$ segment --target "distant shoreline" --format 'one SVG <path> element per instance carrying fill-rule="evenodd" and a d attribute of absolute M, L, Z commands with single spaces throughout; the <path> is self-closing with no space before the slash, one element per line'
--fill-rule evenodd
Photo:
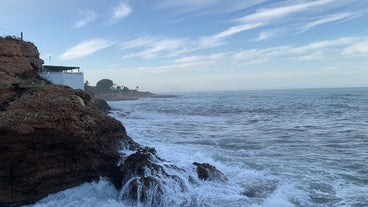
<path fill-rule="evenodd" d="M 109 101 L 120 101 L 137 100 L 143 98 L 169 98 L 176 97 L 176 95 L 165 95 L 155 94 L 148 92 L 126 92 L 128 93 L 120 92 L 112 92 L 110 93 L 98 93 L 94 95 L 97 98 L 104 99 L 102 100 Z"/>

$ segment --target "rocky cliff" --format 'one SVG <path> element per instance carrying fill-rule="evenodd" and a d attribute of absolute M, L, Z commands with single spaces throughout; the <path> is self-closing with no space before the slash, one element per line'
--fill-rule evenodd
<path fill-rule="evenodd" d="M 77 185 L 104 177 L 108 178 L 121 192 L 121 199 L 132 199 L 151 206 L 161 206 L 164 201 L 164 184 L 179 191 L 185 191 L 187 184 L 198 184 L 192 176 L 188 174 L 177 176 L 174 172 L 181 174 L 185 171 L 161 159 L 153 148 L 143 147 L 134 142 L 126 133 L 124 126 L 118 121 L 95 108 L 96 100 L 92 100 L 89 95 L 81 90 L 74 90 L 68 87 L 53 85 L 47 81 L 39 78 L 37 74 L 43 62 L 39 57 L 37 49 L 32 43 L 10 38 L 0 38 L 0 206 L 18 206 L 36 201 L 48 195 Z M 206 163 L 194 163 L 192 168 L 197 168 L 198 179 L 227 181 L 225 176 L 214 167 Z M 109 106 L 103 106 L 107 111 Z"/>
<path fill-rule="evenodd" d="M 32 43 L 10 38 L 0 38 L 0 206 L 7 205 L 16 205 L 33 202 L 52 193 L 104 176 L 109 178 L 117 187 L 121 187 L 121 181 L 117 166 L 120 159 L 120 147 L 133 147 L 137 145 L 126 135 L 125 130 L 121 123 L 95 109 L 90 97 L 81 90 L 73 90 L 66 87 L 53 85 L 37 77 L 37 73 L 43 62 L 39 57 L 37 49 Z"/>

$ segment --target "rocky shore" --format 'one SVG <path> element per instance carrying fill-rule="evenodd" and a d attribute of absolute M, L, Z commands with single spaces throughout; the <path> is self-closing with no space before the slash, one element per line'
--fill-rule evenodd
<path fill-rule="evenodd" d="M 80 90 L 76 90 L 66 87 L 53 85 L 46 81 L 38 78 L 37 74 L 43 62 L 39 57 L 38 49 L 31 43 L 15 39 L 0 39 L 0 206 L 10 205 L 15 206 L 36 201 L 52 193 L 74 186 L 97 179 L 101 176 L 108 177 L 117 187 L 121 187 L 121 179 L 117 165 L 120 159 L 119 147 L 133 147 L 137 146 L 132 139 L 128 137 L 121 123 L 106 115 L 95 108 L 89 95 Z"/>
<path fill-rule="evenodd" d="M 91 98 L 88 94 L 81 90 L 74 90 L 68 87 L 54 85 L 49 82 L 38 77 L 38 72 L 43 63 L 34 44 L 13 38 L 0 38 L 0 206 L 18 206 L 35 202 L 53 193 L 104 177 L 110 180 L 117 189 L 128 189 L 123 195 L 122 199 L 139 199 L 159 205 L 162 191 L 158 190 L 155 198 L 146 199 L 146 192 L 154 189 L 162 189 L 163 182 L 158 179 L 165 177 L 175 181 L 179 187 L 188 181 L 179 180 L 164 169 L 182 170 L 161 160 L 153 148 L 143 147 L 136 143 L 128 136 L 124 127 L 121 123 L 102 112 L 96 106 L 106 112 L 110 107 L 99 100 Z M 192 168 L 197 168 L 199 179 L 207 180 L 216 177 L 225 182 L 225 176 L 214 167 L 206 163 L 194 163 Z M 187 180 L 194 182 L 188 175 Z"/>

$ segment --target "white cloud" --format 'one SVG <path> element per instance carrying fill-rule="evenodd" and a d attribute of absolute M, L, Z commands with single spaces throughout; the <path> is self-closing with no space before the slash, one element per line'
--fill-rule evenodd
<path fill-rule="evenodd" d="M 363 40 L 359 41 L 352 45 L 344 49 L 342 52 L 343 55 L 368 55 L 368 39 L 361 39 Z"/>
<path fill-rule="evenodd" d="M 212 37 L 202 37 L 196 40 L 173 38 L 153 37 L 146 35 L 128 41 L 120 44 L 120 50 L 130 50 L 128 54 L 123 56 L 123 58 L 132 58 L 136 57 L 147 58 L 153 58 L 158 56 L 162 56 L 171 57 L 196 51 L 216 47 L 224 44 L 220 39 L 216 39 Z M 134 52 L 134 50 L 142 50 L 138 52 Z"/>
<path fill-rule="evenodd" d="M 306 55 L 298 56 L 292 59 L 296 61 L 304 61 L 321 60 L 327 60 L 331 54 L 323 50 L 318 50 L 318 51 L 307 54 Z"/>
<path fill-rule="evenodd" d="M 203 56 L 185 56 L 187 57 L 183 57 L 175 60 L 175 62 L 181 63 L 190 62 L 196 62 L 204 60 L 206 58 Z"/>
<path fill-rule="evenodd" d="M 253 24 L 244 24 L 233 26 L 213 36 L 214 39 L 222 39 L 227 37 L 232 36 L 236 34 L 244 31 L 249 30 L 256 28 L 257 28 L 263 25 L 262 23 L 255 23 Z"/>
<path fill-rule="evenodd" d="M 274 47 L 258 49 L 242 50 L 237 52 L 233 54 L 231 58 L 234 64 L 258 64 L 267 62 L 272 60 L 276 60 L 284 58 L 295 61 L 302 61 L 321 60 L 326 61 L 332 59 L 336 59 L 343 58 L 347 55 L 353 55 L 365 53 L 366 55 L 368 52 L 368 39 L 364 40 L 360 39 L 362 38 L 349 37 L 331 40 L 315 42 L 308 44 L 300 46 L 294 46 L 286 45 L 278 47 Z"/>
<path fill-rule="evenodd" d="M 143 48 L 143 50 L 139 52 L 133 53 L 123 56 L 123 58 L 131 58 L 136 57 L 149 58 L 153 58 L 159 56 L 157 55 L 171 56 L 176 53 L 182 50 L 185 50 L 187 42 L 183 39 L 167 38 L 156 38 L 147 36 L 143 36 L 141 37 L 140 37 L 124 43 L 120 45 L 120 48 L 124 50 L 129 49 L 139 48 Z"/>
<path fill-rule="evenodd" d="M 188 62 L 181 62 L 175 63 L 168 65 L 159 66 L 155 67 L 145 68 L 151 70 L 151 72 L 156 73 L 161 73 L 165 71 L 172 70 L 188 70 L 195 69 L 195 70 L 207 68 L 215 63 L 214 61 L 192 61 Z"/>
<path fill-rule="evenodd" d="M 180 10 L 182 13 L 192 11 L 204 8 L 214 4 L 219 1 L 217 0 L 200 0 L 202 1 L 196 0 L 160 0 L 157 6 L 160 9 L 175 9 Z"/>
<path fill-rule="evenodd" d="M 337 47 L 338 48 L 348 46 L 353 44 L 358 40 L 360 39 L 352 37 L 348 37 L 346 38 L 341 38 L 332 40 L 322 41 L 311 43 L 303 46 L 297 47 L 292 48 L 289 52 L 294 53 L 303 53 L 311 51 L 315 51 L 320 49 Z"/>
<path fill-rule="evenodd" d="M 280 29 L 275 29 L 273 30 L 269 30 L 261 31 L 258 35 L 258 37 L 254 40 L 257 41 L 261 41 L 269 39 L 278 35 L 279 35 L 282 30 Z"/>
<path fill-rule="evenodd" d="M 354 18 L 354 16 L 356 17 L 358 16 L 351 13 L 339 13 L 337 14 L 336 14 L 325 16 L 319 19 L 309 23 L 301 28 L 299 32 L 297 33 L 301 33 L 306 31 L 314 27 L 324 24 L 328 23 L 342 20 L 347 19 Z"/>
<path fill-rule="evenodd" d="M 187 63 L 192 62 L 192 63 L 196 62 L 209 61 L 214 61 L 221 60 L 227 56 L 227 53 L 216 53 L 214 54 L 213 54 L 205 56 L 206 55 L 200 56 L 202 55 L 194 56 L 187 56 L 180 58 L 176 59 L 175 62 L 180 63 Z"/>
<path fill-rule="evenodd" d="M 68 60 L 81 58 L 92 54 L 98 51 L 108 47 L 112 45 L 112 42 L 102 39 L 91 39 L 82 42 L 79 44 L 66 50 L 60 57 L 61 60 Z"/>
<path fill-rule="evenodd" d="M 80 10 L 79 13 L 81 17 L 80 18 L 80 19 L 76 21 L 73 27 L 76 28 L 80 28 L 85 26 L 89 23 L 93 21 L 97 18 L 97 16 L 94 11 L 90 10 Z"/>
<path fill-rule="evenodd" d="M 124 50 L 127 49 L 136 48 L 147 47 L 157 40 L 156 38 L 153 38 L 147 35 L 146 36 L 142 36 L 132 40 L 125 42 L 120 45 L 120 49 Z"/>
<path fill-rule="evenodd" d="M 275 8 L 258 10 L 255 14 L 247 15 L 238 19 L 237 20 L 244 23 L 245 22 L 247 23 L 252 22 L 263 23 L 277 21 L 281 18 L 286 17 L 292 14 L 298 13 L 303 11 L 307 11 L 316 8 L 320 8 L 321 6 L 328 5 L 329 5 L 336 0 L 320 0 L 318 1 L 308 2 L 291 5 L 286 6 L 282 7 L 277 7 Z"/>
<path fill-rule="evenodd" d="M 337 0 L 320 0 L 318 1 L 295 2 L 289 1 L 288 0 L 287 5 L 280 5 L 280 4 L 276 7 L 265 9 L 261 9 L 251 14 L 235 19 L 238 24 L 230 27 L 216 34 L 207 37 L 207 40 L 211 40 L 208 42 L 213 42 L 215 46 L 224 44 L 221 40 L 232 37 L 232 36 L 245 31 L 252 30 L 263 27 L 273 25 L 280 25 L 288 23 L 287 22 L 294 21 L 298 24 L 306 20 L 295 17 L 300 20 L 297 21 L 292 17 L 306 13 L 315 13 L 319 11 L 329 9 L 333 7 Z M 301 28 L 299 32 L 303 32 L 316 26 L 327 23 L 341 20 L 340 21 L 344 20 L 351 19 L 358 16 L 357 14 L 347 13 L 338 13 L 340 14 L 329 15 L 309 23 Z M 269 39 L 278 33 L 280 29 L 271 29 L 264 31 L 260 32 L 258 36 L 255 40 L 258 41 Z M 287 26 L 283 26 L 289 30 L 291 30 Z M 223 44 L 218 44 L 219 41 Z M 294 3 L 290 5 L 290 2 Z"/>
<path fill-rule="evenodd" d="M 113 12 L 111 17 L 110 18 L 108 22 L 108 25 L 112 25 L 117 23 L 121 20 L 129 15 L 133 12 L 132 8 L 129 6 L 127 2 L 121 2 L 121 3 L 114 8 L 113 7 Z"/>
<path fill-rule="evenodd" d="M 206 38 L 212 41 L 209 41 L 219 45 L 218 42 L 224 39 L 245 31 L 251 30 L 265 26 L 266 26 L 283 18 L 289 17 L 290 15 L 306 11 L 310 11 L 310 10 L 315 8 L 319 8 L 323 6 L 328 5 L 337 0 L 319 0 L 321 1 L 306 2 L 292 5 L 280 6 L 275 8 L 259 10 L 252 14 L 244 16 L 235 20 L 238 24 L 230 27 L 218 33 Z M 261 33 L 257 40 L 263 40 L 271 37 L 271 33 Z"/>
<path fill-rule="evenodd" d="M 221 70 L 231 68 L 232 71 L 244 71 L 248 73 L 250 71 L 257 71 L 258 68 L 266 68 L 278 66 L 281 71 L 280 64 L 273 64 L 277 62 L 286 63 L 284 69 L 293 71 L 306 70 L 310 70 L 306 66 L 305 62 L 317 63 L 321 61 L 321 68 L 310 68 L 311 70 L 334 66 L 337 64 L 336 60 L 343 59 L 347 60 L 357 54 L 368 54 L 368 38 L 347 37 L 339 39 L 314 42 L 308 44 L 292 46 L 293 45 L 282 45 L 278 47 L 256 48 L 245 50 L 232 51 L 224 53 L 217 53 L 206 55 L 193 55 L 183 56 L 179 58 L 168 60 L 163 65 L 136 67 L 131 69 L 155 73 L 163 73 L 171 71 L 169 74 L 176 74 L 172 71 L 190 70 L 194 71 Z M 266 74 L 270 75 L 270 71 L 263 70 Z M 341 52 L 343 51 L 349 53 L 348 55 Z"/>
<path fill-rule="evenodd" d="M 236 0 L 231 2 L 227 1 L 219 1 L 219 3 L 223 3 L 219 6 L 220 8 L 220 9 L 225 11 L 226 12 L 230 12 L 239 11 L 265 2 L 269 0 L 265 0 L 249 1 L 242 1 Z"/>

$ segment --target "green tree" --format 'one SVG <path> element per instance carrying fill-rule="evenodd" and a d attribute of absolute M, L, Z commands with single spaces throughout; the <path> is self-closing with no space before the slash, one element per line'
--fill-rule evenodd
<path fill-rule="evenodd" d="M 92 87 L 89 85 L 89 81 L 87 79 L 84 84 L 84 91 L 90 94 L 90 95 L 94 93 L 94 87 Z"/>
<path fill-rule="evenodd" d="M 96 89 L 99 91 L 110 91 L 112 87 L 114 84 L 112 80 L 108 79 L 103 79 L 99 81 L 98 81 L 96 85 Z"/>

